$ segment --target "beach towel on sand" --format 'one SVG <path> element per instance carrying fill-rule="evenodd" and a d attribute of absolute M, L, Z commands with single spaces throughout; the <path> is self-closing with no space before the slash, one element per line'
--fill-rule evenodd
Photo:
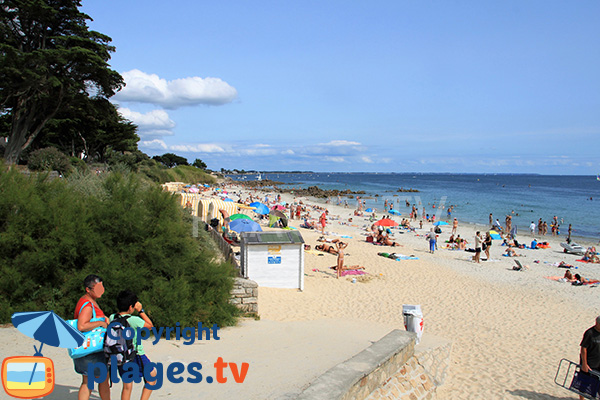
<path fill-rule="evenodd" d="M 396 261 L 405 260 L 418 260 L 418 257 L 411 256 L 407 256 L 402 254 L 396 253 L 391 253 L 380 252 L 382 253 L 378 253 L 378 255 L 386 258 L 395 259 Z"/>
<path fill-rule="evenodd" d="M 341 276 L 352 275 L 365 275 L 366 273 L 365 271 L 361 270 L 345 270 L 341 272 Z"/>

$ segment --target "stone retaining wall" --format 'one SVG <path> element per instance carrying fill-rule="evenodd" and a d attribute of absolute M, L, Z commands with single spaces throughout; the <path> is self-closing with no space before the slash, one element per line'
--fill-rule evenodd
<path fill-rule="evenodd" d="M 230 303 L 235 305 L 245 313 L 258 314 L 258 284 L 252 280 L 241 278 L 234 278 L 234 284 L 231 293 Z"/>
<path fill-rule="evenodd" d="M 423 337 L 423 342 L 415 348 L 415 334 L 395 329 L 383 338 L 352 358 L 334 367 L 318 378 L 298 396 L 296 400 L 355 400 L 368 400 L 391 399 L 410 400 L 434 399 L 436 395 L 436 388 L 444 382 L 447 375 L 450 357 L 451 342 L 441 338 Z"/>

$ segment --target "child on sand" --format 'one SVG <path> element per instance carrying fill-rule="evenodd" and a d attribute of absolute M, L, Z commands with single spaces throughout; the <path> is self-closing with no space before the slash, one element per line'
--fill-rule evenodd
<path fill-rule="evenodd" d="M 133 341 L 136 351 L 136 356 L 132 361 L 138 365 L 140 376 L 145 381 L 145 385 L 142 391 L 141 400 L 148 400 L 152 392 L 151 388 L 157 381 L 148 382 L 144 374 L 144 370 L 150 361 L 145 354 L 142 344 L 137 345 L 137 336 L 138 328 L 146 328 L 150 329 L 154 326 L 152 322 L 145 312 L 136 294 L 128 290 L 119 293 L 117 297 L 117 305 L 119 312 L 110 317 L 111 322 L 117 318 L 126 317 L 128 325 L 135 330 Z M 130 400 L 134 382 L 127 383 L 123 382 L 123 386 L 121 400 Z M 132 370 L 125 371 L 124 366 L 118 366 L 119 374 L 121 377 L 126 373 Z M 149 374 L 154 378 L 158 372 L 154 368 Z M 131 315 L 135 310 L 138 314 L 138 316 Z"/>

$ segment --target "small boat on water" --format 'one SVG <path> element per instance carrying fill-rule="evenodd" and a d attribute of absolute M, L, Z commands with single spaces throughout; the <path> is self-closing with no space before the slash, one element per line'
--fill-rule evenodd
<path fill-rule="evenodd" d="M 256 180 L 258 181 L 262 181 L 262 177 L 260 173 L 258 173 L 257 177 L 256 175 Z"/>

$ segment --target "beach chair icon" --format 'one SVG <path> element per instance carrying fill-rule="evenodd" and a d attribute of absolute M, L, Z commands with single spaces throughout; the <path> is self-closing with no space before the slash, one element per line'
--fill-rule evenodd
<path fill-rule="evenodd" d="M 564 358 L 560 361 L 554 381 L 557 385 L 581 396 L 587 399 L 599 399 L 600 381 L 600 374 L 594 371 L 590 371 L 589 373 L 585 373 L 580 370 L 580 365 Z"/>

